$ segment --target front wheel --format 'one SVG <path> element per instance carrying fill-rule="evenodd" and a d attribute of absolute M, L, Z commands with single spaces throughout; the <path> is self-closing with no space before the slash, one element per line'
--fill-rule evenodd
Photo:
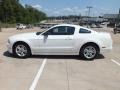
<path fill-rule="evenodd" d="M 98 54 L 98 50 L 96 46 L 94 45 L 86 45 L 83 47 L 82 48 L 80 52 L 80 55 L 85 59 L 89 60 L 93 60 Z"/>
<path fill-rule="evenodd" d="M 30 56 L 30 50 L 28 46 L 29 45 L 23 44 L 16 44 L 13 49 L 13 51 L 14 55 L 18 57 L 19 58 L 28 58 L 26 57 Z"/>

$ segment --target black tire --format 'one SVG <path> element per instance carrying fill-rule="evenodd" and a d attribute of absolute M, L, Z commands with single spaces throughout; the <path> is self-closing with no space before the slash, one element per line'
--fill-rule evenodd
<path fill-rule="evenodd" d="M 29 46 L 25 43 L 18 43 L 16 44 L 15 44 L 13 48 L 13 52 L 14 56 L 16 56 L 18 58 L 23 58 L 21 59 L 26 58 L 27 58 L 31 55 L 31 51 Z M 26 48 L 27 52 L 25 52 L 25 55 L 22 55 L 18 54 L 17 49 L 18 46 L 24 46 Z"/>
<path fill-rule="evenodd" d="M 98 46 L 97 46 L 93 44 L 87 44 L 83 46 L 80 51 L 80 55 L 83 59 L 88 60 L 94 60 L 97 55 L 98 57 L 99 51 L 99 50 Z M 87 48 L 90 47 L 94 49 L 95 51 L 94 55 L 91 57 L 87 57 L 85 54 L 85 49 Z M 89 51 L 89 53 L 90 53 L 90 52 Z"/>

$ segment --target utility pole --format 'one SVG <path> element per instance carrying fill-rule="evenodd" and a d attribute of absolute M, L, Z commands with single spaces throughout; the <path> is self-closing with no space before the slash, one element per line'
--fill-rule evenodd
<path fill-rule="evenodd" d="M 120 7 L 119 9 L 118 18 L 118 22 L 117 22 L 119 25 L 120 21 Z"/>
<path fill-rule="evenodd" d="M 87 6 L 88 12 L 88 23 L 89 25 L 89 20 L 91 9 L 94 7 L 90 6 Z M 88 25 L 87 26 L 88 28 Z"/>

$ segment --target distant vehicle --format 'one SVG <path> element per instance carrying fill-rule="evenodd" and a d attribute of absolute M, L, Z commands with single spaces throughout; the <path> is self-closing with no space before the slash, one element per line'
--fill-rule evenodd
<path fill-rule="evenodd" d="M 98 23 L 90 25 L 91 28 L 103 28 L 99 25 L 101 24 L 96 24 Z"/>
<path fill-rule="evenodd" d="M 101 25 L 105 25 L 109 24 L 109 22 L 102 22 Z"/>
<path fill-rule="evenodd" d="M 26 29 L 26 25 L 22 24 L 17 24 L 16 27 L 16 29 Z"/>
<path fill-rule="evenodd" d="M 114 34 L 118 34 L 116 33 L 120 32 L 120 24 L 116 25 L 114 29 L 113 28 Z"/>
<path fill-rule="evenodd" d="M 107 23 L 104 22 L 102 23 L 101 24 L 101 25 L 105 25 Z"/>
<path fill-rule="evenodd" d="M 33 25 L 29 24 L 25 26 L 27 27 L 25 28 L 29 29 L 33 29 Z"/>
<path fill-rule="evenodd" d="M 96 28 L 97 27 L 96 24 L 91 24 L 90 27 L 92 28 Z"/>
<path fill-rule="evenodd" d="M 109 33 L 99 33 L 90 29 L 82 27 L 77 25 L 65 24 L 60 24 L 62 25 L 58 25 L 54 26 L 47 30 L 42 32 L 38 32 L 22 34 L 16 35 L 9 37 L 7 46 L 8 48 L 9 53 L 11 53 L 19 58 L 25 58 L 30 56 L 31 55 L 79 55 L 83 57 L 88 60 L 91 60 L 95 58 L 98 54 L 103 52 L 110 51 L 112 48 L 112 41 L 111 37 Z"/>
<path fill-rule="evenodd" d="M 108 27 L 114 28 L 115 27 L 115 23 L 113 22 L 109 22 L 111 23 L 107 24 L 107 28 Z"/>
<path fill-rule="evenodd" d="M 96 24 L 96 28 L 101 28 L 103 27 L 99 24 Z"/>

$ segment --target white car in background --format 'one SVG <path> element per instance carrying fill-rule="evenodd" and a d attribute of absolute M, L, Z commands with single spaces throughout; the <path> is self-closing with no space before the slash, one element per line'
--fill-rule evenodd
<path fill-rule="evenodd" d="M 47 30 L 42 32 L 39 32 L 27 33 L 16 35 L 9 37 L 7 45 L 9 53 L 11 53 L 18 57 L 19 58 L 25 58 L 30 56 L 31 55 L 79 55 L 83 57 L 88 60 L 92 60 L 93 59 L 100 53 L 106 52 L 107 51 L 111 51 L 112 49 L 112 41 L 111 37 L 109 33 L 99 33 L 90 29 L 86 28 L 76 25 L 64 24 L 60 24 L 62 25 L 58 25 L 54 26 Z"/>
<path fill-rule="evenodd" d="M 22 24 L 17 24 L 16 27 L 16 29 L 26 29 L 26 25 Z"/>

